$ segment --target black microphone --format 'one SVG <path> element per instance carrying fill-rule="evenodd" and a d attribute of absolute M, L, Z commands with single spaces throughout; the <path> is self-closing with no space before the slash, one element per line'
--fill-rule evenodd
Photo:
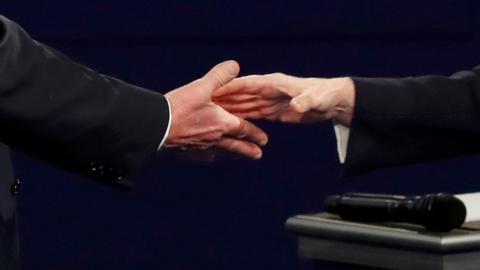
<path fill-rule="evenodd" d="M 342 195 L 337 195 L 327 196 L 324 203 L 327 212 L 339 215 L 343 219 L 368 222 L 380 222 L 385 221 L 413 223 L 421 225 L 432 231 L 449 231 L 460 226 L 465 222 L 466 216 L 466 208 L 463 202 L 452 195 L 443 193 L 431 194 L 409 197 L 398 195 L 370 194 L 365 193 L 346 193 Z"/>

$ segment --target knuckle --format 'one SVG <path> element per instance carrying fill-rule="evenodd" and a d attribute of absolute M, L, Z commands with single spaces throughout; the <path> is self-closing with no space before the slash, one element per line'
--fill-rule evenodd
<path fill-rule="evenodd" d="M 276 73 L 272 73 L 271 76 L 276 79 L 278 79 L 285 76 L 285 74 L 280 72 L 274 72 Z"/>
<path fill-rule="evenodd" d="M 310 78 L 305 78 L 304 81 L 307 85 L 316 85 L 319 81 L 319 79 L 317 78 L 308 77 Z"/>
<path fill-rule="evenodd" d="M 324 98 L 320 97 L 316 97 L 312 96 L 310 98 L 310 104 L 312 104 L 312 109 L 315 109 L 320 111 L 327 110 L 328 105 Z"/>
<path fill-rule="evenodd" d="M 236 147 L 236 141 L 232 140 L 226 140 L 224 141 L 219 145 L 223 148 L 230 151 L 234 150 Z"/>
<path fill-rule="evenodd" d="M 230 149 L 237 149 L 239 146 L 239 142 L 234 140 L 232 140 L 230 144 Z"/>
<path fill-rule="evenodd" d="M 303 100 L 309 104 L 312 105 L 314 105 L 315 102 L 316 104 L 315 99 L 313 93 L 307 93 L 303 96 Z"/>
<path fill-rule="evenodd" d="M 219 124 L 218 129 L 222 134 L 228 133 L 236 128 L 235 123 L 232 123 L 232 121 L 223 121 Z"/>

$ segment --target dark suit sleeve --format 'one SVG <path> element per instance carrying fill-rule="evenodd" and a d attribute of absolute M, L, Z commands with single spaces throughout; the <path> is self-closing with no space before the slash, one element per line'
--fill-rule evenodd
<path fill-rule="evenodd" d="M 0 141 L 63 168 L 120 188 L 129 188 L 132 184 L 132 175 L 145 165 L 156 152 L 167 128 L 169 118 L 168 103 L 162 95 L 98 73 L 74 62 L 55 50 L 34 40 L 17 24 L 0 15 L 1 35 L 0 56 Z"/>
<path fill-rule="evenodd" d="M 457 73 L 449 77 L 435 76 L 410 77 L 397 79 L 375 78 L 353 78 L 356 89 L 356 96 L 354 116 L 351 126 L 344 169 L 347 175 L 385 167 L 441 159 L 463 155 L 480 153 L 480 66 L 470 71 L 465 71 Z"/>

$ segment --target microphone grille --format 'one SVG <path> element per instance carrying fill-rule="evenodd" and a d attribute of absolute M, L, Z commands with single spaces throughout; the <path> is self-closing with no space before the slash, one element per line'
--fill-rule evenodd
<path fill-rule="evenodd" d="M 427 218 L 425 221 L 425 225 L 429 230 L 440 231 L 448 231 L 461 226 L 465 222 L 466 216 L 466 208 L 463 202 L 457 198 L 452 195 L 448 194 L 441 194 L 436 194 L 429 198 L 430 200 Z"/>

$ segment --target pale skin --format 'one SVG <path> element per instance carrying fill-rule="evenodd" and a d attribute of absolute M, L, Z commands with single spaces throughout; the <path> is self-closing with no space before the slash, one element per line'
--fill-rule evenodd
<path fill-rule="evenodd" d="M 212 149 L 219 149 L 223 150 L 252 159 L 260 159 L 262 155 L 262 151 L 260 147 L 265 145 L 268 140 L 267 134 L 251 123 L 226 111 L 212 101 L 212 96 L 214 91 L 232 81 L 239 73 L 239 66 L 237 62 L 233 61 L 227 61 L 217 65 L 213 68 L 203 77 L 186 85 L 167 93 L 165 96 L 169 101 L 171 108 L 171 127 L 163 148 L 177 148 L 186 151 L 203 152 L 207 152 Z"/>
<path fill-rule="evenodd" d="M 322 78 L 301 78 L 278 73 L 263 75 L 254 75 L 237 78 L 214 92 L 214 101 L 228 111 L 242 118 L 249 119 L 264 119 L 289 123 L 307 123 L 318 122 L 333 119 L 346 126 L 350 125 L 352 120 L 355 100 L 355 87 L 351 78 L 346 77 L 326 79 Z"/>

